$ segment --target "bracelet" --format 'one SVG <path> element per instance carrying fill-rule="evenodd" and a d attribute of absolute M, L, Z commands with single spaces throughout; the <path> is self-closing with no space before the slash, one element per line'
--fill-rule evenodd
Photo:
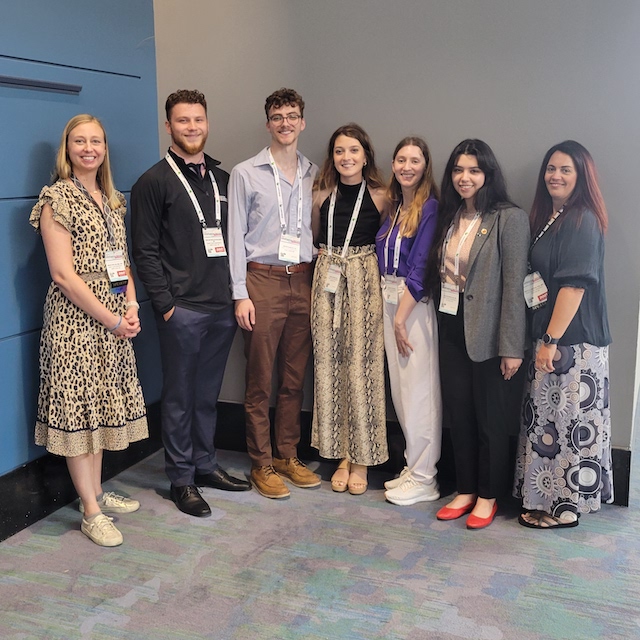
<path fill-rule="evenodd" d="M 120 326 L 122 322 L 122 315 L 119 315 L 119 318 L 117 323 L 113 328 L 109 329 L 107 330 L 112 333 L 117 330 Z"/>
<path fill-rule="evenodd" d="M 126 308 L 134 307 L 139 310 L 140 309 L 140 305 L 139 304 L 137 301 L 128 301 L 126 304 Z"/>

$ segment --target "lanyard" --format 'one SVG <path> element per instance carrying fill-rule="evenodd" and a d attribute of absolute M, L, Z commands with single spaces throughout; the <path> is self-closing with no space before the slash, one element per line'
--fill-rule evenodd
<path fill-rule="evenodd" d="M 541 238 L 560 215 L 564 211 L 564 206 L 557 211 L 553 214 L 544 227 L 533 241 L 530 246 L 528 254 L 528 269 L 530 273 L 532 271 L 530 262 L 533 249 L 535 245 Z"/>
<path fill-rule="evenodd" d="M 341 257 L 344 261 L 346 257 L 350 243 L 360 211 L 366 187 L 366 182 L 364 179 L 361 184 L 347 231 L 343 246 Z M 333 252 L 333 227 L 335 206 L 338 188 L 337 184 L 331 195 L 328 213 L 328 234 L 327 241 L 328 255 L 331 256 Z"/>
<path fill-rule="evenodd" d="M 481 216 L 481 212 L 476 212 L 473 218 L 469 224 L 460 240 L 455 254 L 454 255 L 454 275 L 457 282 L 459 275 L 459 259 L 462 248 L 472 229 Z M 441 270 L 442 277 L 444 276 L 445 270 L 445 259 L 447 248 L 455 227 L 455 223 L 452 223 L 448 230 L 445 240 L 442 253 Z"/>
<path fill-rule="evenodd" d="M 183 185 L 189 196 L 192 202 L 200 223 L 203 229 L 207 229 L 207 224 L 201 207 L 193 190 L 186 178 L 180 170 L 174 159 L 167 152 L 165 159 L 173 170 L 176 175 Z M 221 227 L 221 205 L 219 189 L 217 183 L 211 170 L 208 171 L 214 192 L 215 208 L 215 217 L 216 227 Z"/>
<path fill-rule="evenodd" d="M 273 173 L 278 203 L 278 207 L 281 229 L 281 234 L 285 235 L 287 231 L 287 225 L 284 210 L 284 205 L 278 168 L 273 157 L 270 149 L 268 149 L 268 155 L 271 168 Z M 297 220 L 296 231 L 297 238 L 301 236 L 302 222 L 303 197 L 301 164 L 298 158 L 297 165 L 298 191 Z"/>
<path fill-rule="evenodd" d="M 103 210 L 101 212 L 107 228 L 108 241 L 111 246 L 116 246 L 115 237 L 111 215 L 111 209 L 108 204 L 108 200 L 105 194 L 101 191 Z M 92 204 L 97 205 L 85 187 L 73 173 L 71 179 L 76 187 Z"/>
<path fill-rule="evenodd" d="M 396 222 L 399 216 L 401 204 L 399 204 L 394 218 L 391 224 L 390 229 L 385 241 L 384 252 L 384 273 L 387 274 L 388 264 L 388 252 L 390 237 L 396 224 Z M 398 233 L 396 237 L 394 248 L 393 271 L 393 275 L 395 275 L 399 266 L 400 250 L 402 239 L 399 227 L 398 229 Z"/>
<path fill-rule="evenodd" d="M 553 214 L 544 227 L 538 235 L 531 244 L 530 251 L 532 250 L 535 245 L 560 215 L 562 212 L 563 214 L 564 207 L 561 207 L 557 212 Z"/>

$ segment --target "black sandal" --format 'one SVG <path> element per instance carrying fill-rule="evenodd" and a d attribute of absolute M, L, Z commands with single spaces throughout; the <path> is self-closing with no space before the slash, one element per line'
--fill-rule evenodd
<path fill-rule="evenodd" d="M 578 526 L 580 520 L 564 521 L 562 520 L 542 511 L 531 511 L 521 514 L 518 518 L 519 524 L 527 528 L 540 529 L 547 529 L 570 528 Z M 533 518 L 534 522 L 530 522 L 525 519 L 525 515 Z"/>

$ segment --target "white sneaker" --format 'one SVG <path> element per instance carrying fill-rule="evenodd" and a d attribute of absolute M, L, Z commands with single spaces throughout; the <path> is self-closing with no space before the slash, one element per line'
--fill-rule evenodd
<path fill-rule="evenodd" d="M 425 501 L 429 502 L 440 499 L 439 487 L 435 480 L 430 484 L 419 482 L 410 474 L 406 474 L 401 484 L 394 489 L 385 492 L 385 498 L 390 502 L 397 505 L 406 506 Z"/>
<path fill-rule="evenodd" d="M 104 492 L 101 501 L 98 501 L 98 505 L 103 513 L 117 513 L 115 514 L 130 513 L 136 511 L 141 507 L 139 501 L 120 495 L 114 492 Z M 79 511 L 84 514 L 84 507 L 81 499 L 79 502 Z"/>
<path fill-rule="evenodd" d="M 405 466 L 400 473 L 399 476 L 391 480 L 385 482 L 384 485 L 385 489 L 389 490 L 394 489 L 401 485 L 406 475 L 410 472 L 409 467 Z"/>
<path fill-rule="evenodd" d="M 121 533 L 114 525 L 111 518 L 100 513 L 90 522 L 83 518 L 81 527 L 81 531 L 95 543 L 101 546 L 110 547 L 118 546 L 123 543 L 123 537 Z"/>

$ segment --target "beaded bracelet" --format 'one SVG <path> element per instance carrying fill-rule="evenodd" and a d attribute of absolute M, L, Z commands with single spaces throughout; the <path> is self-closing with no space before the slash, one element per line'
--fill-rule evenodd
<path fill-rule="evenodd" d="M 113 328 L 109 329 L 107 330 L 112 333 L 117 330 L 120 326 L 122 322 L 122 315 L 119 315 L 119 319 L 117 323 Z"/>
<path fill-rule="evenodd" d="M 126 304 L 126 308 L 134 307 L 139 310 L 140 309 L 140 305 L 139 304 L 137 301 L 128 301 Z"/>

